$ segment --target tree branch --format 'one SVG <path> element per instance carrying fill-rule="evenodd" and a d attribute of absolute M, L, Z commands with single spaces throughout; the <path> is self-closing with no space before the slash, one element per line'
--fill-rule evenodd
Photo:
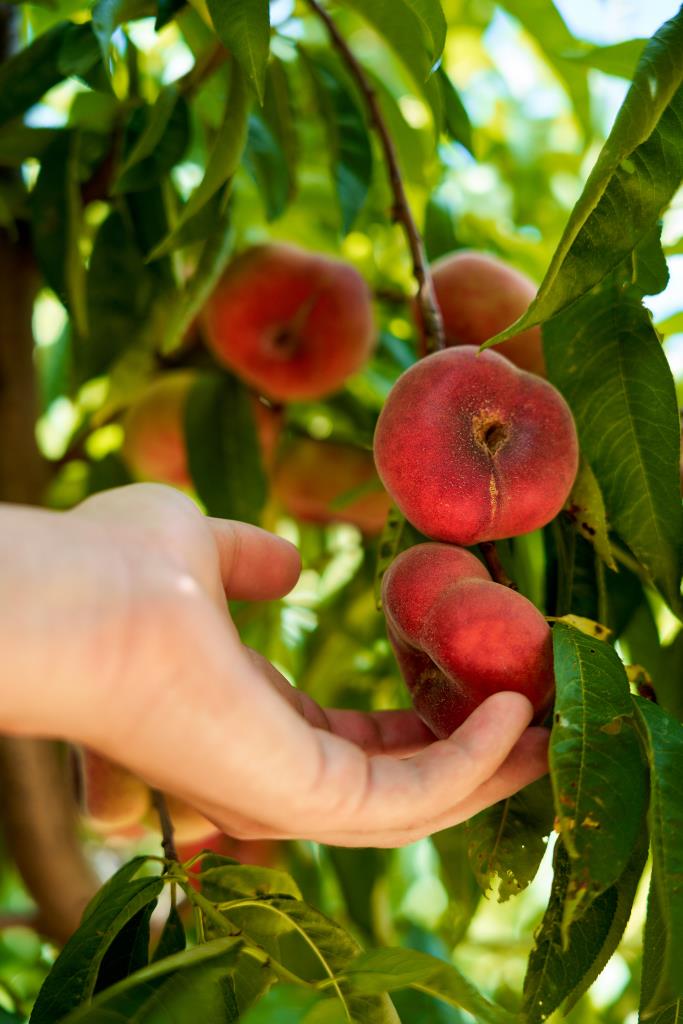
<path fill-rule="evenodd" d="M 174 833 L 174 828 L 165 796 L 162 792 L 156 789 L 152 788 L 151 792 L 153 805 L 158 815 L 160 823 L 162 835 L 162 846 L 166 858 L 171 861 L 179 861 L 178 853 L 175 846 Z"/>
<path fill-rule="evenodd" d="M 446 346 L 442 318 L 436 301 L 431 274 L 427 262 L 422 239 L 408 203 L 398 162 L 396 149 L 381 111 L 376 93 L 365 72 L 327 11 L 317 0 L 306 0 L 309 6 L 325 25 L 332 43 L 355 81 L 366 103 L 370 121 L 378 136 L 384 155 L 390 186 L 393 196 L 393 219 L 403 225 L 412 258 L 413 274 L 417 283 L 416 305 L 422 356 Z"/>
<path fill-rule="evenodd" d="M 506 572 L 502 564 L 494 541 L 482 542 L 478 545 L 487 566 L 489 573 L 494 581 L 513 590 L 517 591 L 518 587 Z"/>

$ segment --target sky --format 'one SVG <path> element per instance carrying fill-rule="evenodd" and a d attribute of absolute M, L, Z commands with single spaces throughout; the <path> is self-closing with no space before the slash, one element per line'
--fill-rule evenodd
<path fill-rule="evenodd" d="M 574 34 L 595 43 L 606 44 L 641 36 L 649 36 L 666 20 L 676 14 L 680 6 L 679 0 L 555 0 L 555 5 Z"/>

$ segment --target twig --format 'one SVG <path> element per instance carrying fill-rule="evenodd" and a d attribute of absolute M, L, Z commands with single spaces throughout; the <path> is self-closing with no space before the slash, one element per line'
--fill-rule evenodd
<path fill-rule="evenodd" d="M 407 237 L 413 264 L 413 272 L 418 288 L 416 297 L 417 315 L 422 356 L 446 346 L 442 318 L 435 297 L 432 279 L 428 266 L 422 239 L 409 206 L 404 187 L 395 147 L 379 105 L 376 93 L 365 72 L 331 17 L 317 0 L 307 0 L 308 5 L 325 24 L 333 45 L 340 55 L 355 81 L 366 103 L 370 120 L 377 134 L 383 150 L 393 199 L 392 215 L 395 221 L 403 225 Z"/>
<path fill-rule="evenodd" d="M 483 556 L 492 579 L 496 582 L 513 590 L 517 591 L 518 587 L 514 582 L 507 574 L 500 560 L 495 542 L 491 541 L 487 541 L 479 543 L 479 548 Z"/>
<path fill-rule="evenodd" d="M 175 846 L 174 835 L 174 828 L 165 797 L 159 790 L 152 788 L 151 792 L 153 805 L 159 817 L 162 834 L 162 847 L 167 860 L 179 862 L 179 857 Z"/>

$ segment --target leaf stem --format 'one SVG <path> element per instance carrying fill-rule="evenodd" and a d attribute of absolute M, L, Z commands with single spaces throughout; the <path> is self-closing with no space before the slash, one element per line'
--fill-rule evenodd
<path fill-rule="evenodd" d="M 412 213 L 406 195 L 395 146 L 380 108 L 376 93 L 360 63 L 355 56 L 330 15 L 317 0 L 307 0 L 308 5 L 325 25 L 333 46 L 337 50 L 361 92 L 367 108 L 371 124 L 374 128 L 381 144 L 393 199 L 392 216 L 395 221 L 402 224 L 407 238 L 413 265 L 413 274 L 417 284 L 416 306 L 417 310 L 417 323 L 420 333 L 420 353 L 423 357 L 433 351 L 445 348 L 445 338 L 441 314 L 436 302 L 432 279 L 425 253 L 423 241 Z"/>

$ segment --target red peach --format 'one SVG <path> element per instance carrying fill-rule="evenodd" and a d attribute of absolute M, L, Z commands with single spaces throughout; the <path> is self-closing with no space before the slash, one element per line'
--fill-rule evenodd
<path fill-rule="evenodd" d="M 291 515 L 303 521 L 318 523 L 345 522 L 355 525 L 366 535 L 378 534 L 382 530 L 389 510 L 390 500 L 377 477 L 371 453 L 352 445 L 297 437 L 280 451 L 272 477 L 273 492 Z"/>
<path fill-rule="evenodd" d="M 202 317 L 207 342 L 218 360 L 229 367 L 266 396 L 278 400 L 312 399 L 339 389 L 347 377 L 361 368 L 371 353 L 376 338 L 369 289 L 357 271 L 345 263 L 289 245 L 277 243 L 255 247 L 240 255 L 227 270 L 204 309 Z"/>
<path fill-rule="evenodd" d="M 121 454 L 131 472 L 139 479 L 152 480 L 187 489 L 192 486 L 188 465 L 184 428 L 184 412 L 189 392 L 197 376 L 190 371 L 175 371 L 158 377 L 140 397 L 128 409 L 123 419 L 124 439 Z"/>
<path fill-rule="evenodd" d="M 376 465 L 385 487 L 408 520 L 426 536 L 467 546 L 486 541 L 523 534 L 545 525 L 560 511 L 571 490 L 578 467 L 578 441 L 571 411 L 557 389 L 537 376 L 518 369 L 503 356 L 489 349 L 479 354 L 475 347 L 462 346 L 433 353 L 405 371 L 391 390 L 377 424 L 374 446 Z"/>
<path fill-rule="evenodd" d="M 187 490 L 193 488 L 188 461 L 184 422 L 185 408 L 190 390 L 198 376 L 190 370 L 171 371 L 158 377 L 128 409 L 123 419 L 124 441 L 121 451 L 125 463 L 136 478 L 161 482 Z M 282 421 L 282 412 L 251 394 L 251 406 L 265 468 L 269 468 L 272 463 Z"/>
<path fill-rule="evenodd" d="M 463 250 L 440 258 L 432 267 L 432 277 L 437 301 L 441 311 L 448 345 L 480 345 L 515 321 L 525 312 L 536 293 L 536 287 L 527 276 L 493 256 L 467 250 Z M 540 327 L 535 326 L 502 343 L 497 350 L 522 369 L 545 376 L 545 364 Z"/>
<path fill-rule="evenodd" d="M 102 836 L 133 834 L 150 807 L 150 792 L 148 786 L 140 779 L 121 766 L 86 748 L 78 750 L 81 798 L 83 812 L 89 826 Z"/>
<path fill-rule="evenodd" d="M 400 554 L 388 569 L 383 581 L 383 602 L 389 637 L 417 713 L 438 738 L 448 737 L 488 696 L 501 691 L 517 691 L 528 697 L 536 712 L 536 721 L 541 721 L 551 704 L 554 684 L 551 634 L 547 622 L 531 602 L 518 593 L 492 581 L 485 567 L 469 552 L 449 545 L 428 543 L 415 546 Z"/>

